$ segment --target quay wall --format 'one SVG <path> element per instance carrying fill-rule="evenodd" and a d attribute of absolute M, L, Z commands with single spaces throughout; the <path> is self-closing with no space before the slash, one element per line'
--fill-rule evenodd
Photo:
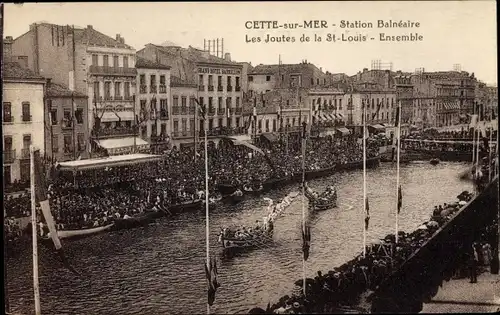
<path fill-rule="evenodd" d="M 421 311 L 423 302 L 431 299 L 436 293 L 444 280 L 449 281 L 457 268 L 464 263 L 466 258 L 465 254 L 471 252 L 473 243 L 483 227 L 497 221 L 498 201 L 498 176 L 485 189 L 484 191 L 473 199 L 465 206 L 448 222 L 439 230 L 398 269 L 383 281 L 376 290 L 372 300 L 372 313 L 412 313 Z M 492 244 L 498 244 L 498 235 L 493 235 Z M 498 258 L 498 248 L 494 248 L 495 253 Z"/>

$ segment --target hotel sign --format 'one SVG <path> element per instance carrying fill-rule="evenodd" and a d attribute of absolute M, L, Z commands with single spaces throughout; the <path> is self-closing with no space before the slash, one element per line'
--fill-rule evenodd
<path fill-rule="evenodd" d="M 235 75 L 239 75 L 241 74 L 241 70 L 239 69 L 227 69 L 215 68 L 202 67 L 198 68 L 198 73 L 203 74 L 201 73 L 214 74 L 218 74 Z"/>

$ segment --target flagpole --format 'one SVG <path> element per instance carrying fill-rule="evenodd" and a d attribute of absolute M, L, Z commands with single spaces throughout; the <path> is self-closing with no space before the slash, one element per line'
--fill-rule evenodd
<path fill-rule="evenodd" d="M 398 243 L 399 217 L 399 189 L 400 167 L 400 144 L 401 112 L 401 101 L 400 99 L 398 106 L 398 119 L 397 124 L 398 122 L 397 135 L 397 162 L 396 195 L 397 204 L 396 211 L 395 233 L 395 241 L 396 245 Z"/>
<path fill-rule="evenodd" d="M 205 198 L 206 226 L 206 260 L 207 268 L 211 267 L 210 266 L 210 258 L 209 247 L 210 249 L 209 240 L 209 192 L 208 169 L 208 157 L 207 134 L 207 128 L 205 125 L 205 120 L 204 122 L 204 136 L 205 164 L 205 183 L 206 189 Z M 210 314 L 210 306 L 207 302 L 207 314 Z"/>
<path fill-rule="evenodd" d="M 302 149 L 302 229 L 304 236 L 306 232 L 305 223 L 305 165 L 306 143 L 306 124 L 304 121 L 303 126 Z M 305 297 L 306 295 L 306 263 L 304 255 L 302 255 L 303 257 L 303 293 Z"/>
<path fill-rule="evenodd" d="M 491 182 L 492 174 L 492 169 L 491 165 L 492 159 L 492 138 L 493 131 L 491 125 L 491 118 L 490 121 L 490 127 L 489 134 L 488 149 L 488 153 L 489 173 L 489 181 L 487 182 Z"/>
<path fill-rule="evenodd" d="M 32 218 L 31 222 L 32 228 L 32 236 L 33 258 L 33 287 L 34 291 L 35 311 L 35 315 L 40 315 L 41 313 L 40 299 L 39 286 L 38 263 L 37 233 L 37 214 L 36 209 L 35 186 L 35 178 L 34 155 L 34 149 L 32 145 L 30 145 L 30 178 L 31 202 Z"/>
<path fill-rule="evenodd" d="M 367 106 L 366 101 L 363 107 L 363 209 L 364 221 L 366 218 L 366 197 L 367 193 L 366 184 L 366 108 Z M 367 256 L 366 255 L 366 223 L 364 223 L 363 226 L 363 257 Z"/>

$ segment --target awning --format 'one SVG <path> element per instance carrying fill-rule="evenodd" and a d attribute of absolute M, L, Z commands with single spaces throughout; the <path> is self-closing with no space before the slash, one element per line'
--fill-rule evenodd
<path fill-rule="evenodd" d="M 233 140 L 240 141 L 251 141 L 251 136 L 247 134 L 244 134 L 240 135 L 229 136 L 226 138 L 229 138 Z M 223 138 L 222 136 L 221 138 Z"/>
<path fill-rule="evenodd" d="M 269 141 L 272 142 L 274 142 L 278 140 L 278 138 L 275 134 L 271 133 L 265 133 L 261 135 Z"/>
<path fill-rule="evenodd" d="M 327 114 L 322 114 L 323 118 L 323 120 L 328 121 L 330 120 Z"/>
<path fill-rule="evenodd" d="M 342 135 L 346 135 L 350 134 L 350 130 L 344 127 L 339 127 L 341 128 L 337 128 L 337 131 L 341 133 Z"/>
<path fill-rule="evenodd" d="M 369 126 L 372 127 L 378 130 L 382 130 L 386 128 L 385 127 L 379 124 L 377 124 Z"/>
<path fill-rule="evenodd" d="M 127 111 L 123 112 L 105 112 L 101 118 L 101 122 L 115 122 L 120 120 L 119 117 L 120 117 L 122 121 L 132 121 L 134 120 L 134 116 L 133 112 Z"/>
<path fill-rule="evenodd" d="M 328 130 L 320 132 L 319 136 L 322 137 L 333 135 L 335 134 L 335 131 L 331 130 Z"/>
<path fill-rule="evenodd" d="M 330 120 L 333 121 L 336 119 L 335 114 L 330 114 L 328 115 Z"/>
<path fill-rule="evenodd" d="M 339 113 L 336 115 L 340 118 L 341 118 L 345 117 L 340 113 Z"/>
<path fill-rule="evenodd" d="M 454 102 L 446 102 L 442 105 L 444 105 L 444 109 L 447 110 L 459 110 L 460 108 L 459 104 Z"/>
<path fill-rule="evenodd" d="M 107 149 L 114 149 L 128 147 L 133 147 L 134 145 L 139 146 L 149 146 L 148 142 L 147 142 L 142 139 L 138 137 L 135 137 L 135 144 L 134 141 L 134 137 L 125 137 L 123 138 L 115 138 L 99 140 L 96 140 L 96 143 L 101 147 Z"/>

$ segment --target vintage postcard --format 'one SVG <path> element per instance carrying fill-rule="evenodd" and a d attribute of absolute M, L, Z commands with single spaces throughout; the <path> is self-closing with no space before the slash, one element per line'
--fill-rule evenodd
<path fill-rule="evenodd" d="M 4 242 L 4 301 L 6 314 L 262 314 L 425 313 L 490 312 L 500 311 L 498 171 L 497 19 L 495 1 L 309 1 L 305 2 L 202 2 L 44 3 L 2 4 L 2 119 Z"/>

